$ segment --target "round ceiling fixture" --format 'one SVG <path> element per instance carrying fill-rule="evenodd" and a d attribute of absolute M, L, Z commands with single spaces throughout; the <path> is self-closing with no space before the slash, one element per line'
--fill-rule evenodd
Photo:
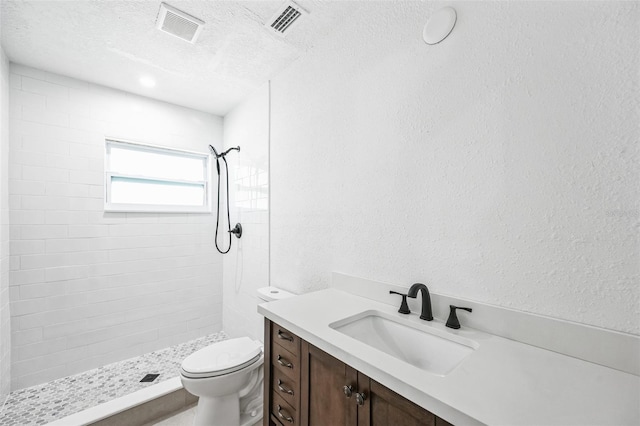
<path fill-rule="evenodd" d="M 455 25 L 457 18 L 456 10 L 451 7 L 445 7 L 433 13 L 425 25 L 423 32 L 423 38 L 426 43 L 430 45 L 434 45 L 439 43 L 445 39 L 451 32 Z"/>

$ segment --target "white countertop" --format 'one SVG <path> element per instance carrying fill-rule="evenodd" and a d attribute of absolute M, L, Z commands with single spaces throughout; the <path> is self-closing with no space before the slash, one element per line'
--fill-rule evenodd
<path fill-rule="evenodd" d="M 258 305 L 258 312 L 294 333 L 298 336 L 442 418 L 456 425 L 477 424 L 500 425 L 640 425 L 640 377 L 557 353 L 464 327 L 458 330 L 447 329 L 441 319 L 428 322 L 419 319 L 419 314 L 402 315 L 392 306 L 333 289 L 328 289 L 291 298 Z M 330 328 L 329 324 L 367 310 L 381 311 L 426 328 L 433 328 L 478 342 L 478 348 L 444 378 L 421 370 Z"/>

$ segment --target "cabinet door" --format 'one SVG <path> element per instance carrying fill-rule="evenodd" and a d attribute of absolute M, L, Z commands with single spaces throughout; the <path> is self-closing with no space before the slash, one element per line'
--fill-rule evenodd
<path fill-rule="evenodd" d="M 357 390 L 357 372 L 348 365 L 302 340 L 301 355 L 301 411 L 300 415 L 301 425 L 316 426 L 324 426 L 329 425 L 333 426 L 348 425 L 352 426 L 357 424 L 357 407 L 353 397 L 349 397 L 345 394 L 344 387 L 351 386 L 354 394 Z"/>
<path fill-rule="evenodd" d="M 358 426 L 385 426 L 389 425 L 400 426 L 435 426 L 435 415 L 369 378 L 362 373 L 358 373 L 358 378 L 359 392 L 363 392 L 366 396 L 363 405 L 359 406 L 358 411 Z"/>

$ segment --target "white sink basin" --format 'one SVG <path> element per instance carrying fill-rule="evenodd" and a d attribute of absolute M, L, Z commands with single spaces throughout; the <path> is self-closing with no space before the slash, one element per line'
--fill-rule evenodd
<path fill-rule="evenodd" d="M 333 329 L 387 354 L 433 374 L 443 376 L 449 373 L 479 346 L 477 342 L 439 330 L 427 324 L 417 324 L 380 311 L 366 311 L 335 322 L 329 325 Z"/>

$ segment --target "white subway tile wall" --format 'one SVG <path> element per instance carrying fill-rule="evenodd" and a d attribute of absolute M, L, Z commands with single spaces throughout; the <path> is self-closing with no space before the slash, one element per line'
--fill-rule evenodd
<path fill-rule="evenodd" d="M 10 298 L 9 275 L 10 269 L 17 267 L 19 263 L 10 256 L 9 224 L 11 217 L 9 209 L 9 191 L 8 187 L 9 175 L 9 102 L 8 97 L 11 84 L 9 74 L 9 62 L 4 52 L 0 46 L 0 407 L 3 403 L 10 389 L 11 348 L 10 327 Z M 38 217 L 31 217 L 30 220 L 38 220 Z"/>
<path fill-rule="evenodd" d="M 215 219 L 212 214 L 110 213 L 103 212 L 105 136 L 206 153 L 208 144 L 222 145 L 222 118 L 217 116 L 111 89 L 11 63 L 10 72 L 10 173 L 9 177 L 10 261 L 11 328 L 13 338 L 11 387 L 20 389 L 220 331 L 222 327 L 222 260 L 212 245 Z"/>

